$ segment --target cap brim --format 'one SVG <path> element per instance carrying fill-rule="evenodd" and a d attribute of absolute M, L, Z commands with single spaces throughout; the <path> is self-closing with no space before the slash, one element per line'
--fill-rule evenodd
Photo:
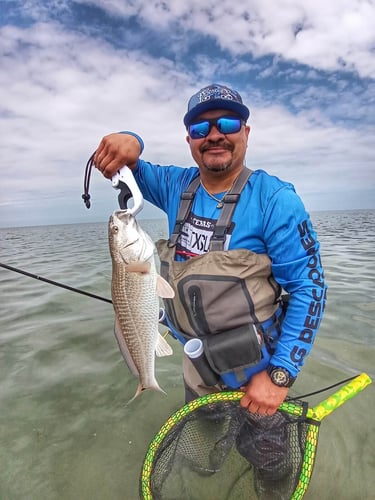
<path fill-rule="evenodd" d="M 222 109 L 231 111 L 237 114 L 246 122 L 250 114 L 249 109 L 244 105 L 240 103 L 229 100 L 219 99 L 203 102 L 193 107 L 193 109 L 186 113 L 183 120 L 186 127 L 199 116 L 207 111 L 218 109 Z"/>

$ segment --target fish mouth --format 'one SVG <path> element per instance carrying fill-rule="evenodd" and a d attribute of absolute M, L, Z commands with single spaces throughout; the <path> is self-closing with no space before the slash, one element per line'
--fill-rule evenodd
<path fill-rule="evenodd" d="M 110 215 L 109 220 L 109 224 L 112 225 L 118 225 L 118 221 L 122 224 L 124 224 L 128 226 L 132 224 L 136 225 L 136 221 L 134 217 L 131 212 L 127 209 L 123 210 L 116 210 Z"/>
<path fill-rule="evenodd" d="M 114 211 L 111 216 L 113 218 L 117 218 L 121 220 L 130 218 L 134 217 L 130 211 L 128 210 L 130 209 L 126 209 L 122 210 L 120 209 Z"/>

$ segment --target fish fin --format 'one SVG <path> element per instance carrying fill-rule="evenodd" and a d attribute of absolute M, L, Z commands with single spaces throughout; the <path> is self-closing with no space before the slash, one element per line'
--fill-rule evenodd
<path fill-rule="evenodd" d="M 130 272 L 139 272 L 144 274 L 148 274 L 150 273 L 151 265 L 150 263 L 146 261 L 142 262 L 140 261 L 136 261 L 138 262 L 130 262 L 126 267 L 127 271 Z"/>
<path fill-rule="evenodd" d="M 129 400 L 127 404 L 129 404 L 135 400 L 140 394 L 148 390 L 154 390 L 162 393 L 166 395 L 166 393 L 159 385 L 155 379 L 155 383 L 151 386 L 147 387 L 143 387 L 141 383 L 138 384 L 137 390 L 134 396 Z"/>
<path fill-rule="evenodd" d="M 157 339 L 157 343 L 155 351 L 156 356 L 161 357 L 168 356 L 173 354 L 173 350 L 164 337 L 159 333 Z"/>
<path fill-rule="evenodd" d="M 164 298 L 172 298 L 176 295 L 173 289 L 169 283 L 163 278 L 159 275 L 157 275 L 156 287 L 158 296 Z"/>
<path fill-rule="evenodd" d="M 124 359 L 126 364 L 133 375 L 138 377 L 139 373 L 129 351 L 122 333 L 120 324 L 116 316 L 114 327 L 114 331 L 119 347 Z"/>

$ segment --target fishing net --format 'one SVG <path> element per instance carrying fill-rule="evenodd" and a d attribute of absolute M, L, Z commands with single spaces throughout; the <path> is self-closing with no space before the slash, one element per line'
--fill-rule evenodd
<path fill-rule="evenodd" d="M 214 410 L 212 404 L 190 413 L 169 433 L 155 456 L 155 463 L 151 476 L 151 488 L 154 499 L 215 499 L 220 498 L 237 500 L 251 498 L 251 491 L 254 498 L 289 498 L 293 492 L 299 477 L 304 454 L 308 424 L 302 418 L 279 412 L 274 416 L 265 418 L 258 417 L 241 408 L 238 402 L 224 401 L 214 404 Z M 275 497 L 275 492 L 281 496 Z"/>
<path fill-rule="evenodd" d="M 302 498 L 310 481 L 315 458 L 320 421 L 371 382 L 367 374 L 362 374 L 319 405 L 309 409 L 306 403 L 299 401 L 285 401 L 274 416 L 262 417 L 252 414 L 240 406 L 239 401 L 243 394 L 236 392 L 220 393 L 204 396 L 189 403 L 173 414 L 162 427 L 151 443 L 144 461 L 140 481 L 141 498 L 149 500 L 227 500 L 255 499 L 268 500 L 289 499 L 298 500 Z"/>

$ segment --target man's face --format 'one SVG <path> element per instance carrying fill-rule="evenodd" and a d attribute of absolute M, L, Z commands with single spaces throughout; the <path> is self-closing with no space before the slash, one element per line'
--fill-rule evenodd
<path fill-rule="evenodd" d="M 250 127 L 244 124 L 238 132 L 230 134 L 223 134 L 213 125 L 209 133 L 205 138 L 193 139 L 188 135 L 186 139 L 190 147 L 193 158 L 201 169 L 213 172 L 222 172 L 228 170 L 238 170 L 243 167 Z M 226 110 L 219 109 L 206 112 L 199 116 L 194 122 L 206 119 L 216 119 L 223 116 L 239 116 L 234 113 Z"/>

